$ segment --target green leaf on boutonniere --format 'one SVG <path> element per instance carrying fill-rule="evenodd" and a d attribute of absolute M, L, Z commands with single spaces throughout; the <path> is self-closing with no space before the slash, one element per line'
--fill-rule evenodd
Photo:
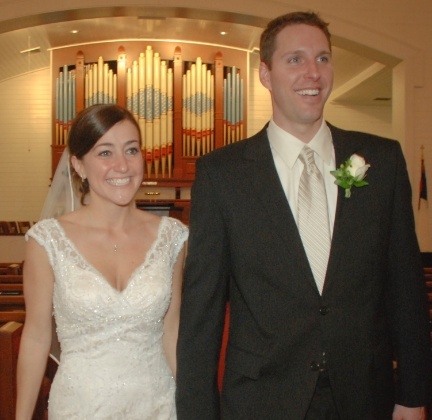
<path fill-rule="evenodd" d="M 370 166 L 369 164 L 366 164 L 364 158 L 354 153 L 348 160 L 340 165 L 340 167 L 335 170 L 330 172 L 336 179 L 335 184 L 345 189 L 345 197 L 348 198 L 351 196 L 351 187 L 362 187 L 368 185 L 368 182 L 364 180 L 366 173 Z"/>

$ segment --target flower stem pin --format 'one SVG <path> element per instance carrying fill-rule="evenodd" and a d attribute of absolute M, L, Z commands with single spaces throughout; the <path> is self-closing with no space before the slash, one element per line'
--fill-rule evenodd
<path fill-rule="evenodd" d="M 347 161 L 341 164 L 339 168 L 335 170 L 330 172 L 336 179 L 335 184 L 345 189 L 345 197 L 348 198 L 351 196 L 351 187 L 360 187 L 368 185 L 368 182 L 364 180 L 366 173 L 370 166 L 370 165 L 365 162 L 364 158 L 354 153 Z"/>

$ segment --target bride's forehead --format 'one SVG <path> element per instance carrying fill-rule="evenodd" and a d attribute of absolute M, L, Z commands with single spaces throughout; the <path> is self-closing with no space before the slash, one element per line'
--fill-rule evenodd
<path fill-rule="evenodd" d="M 139 132 L 136 127 L 133 123 L 127 120 L 123 120 L 113 125 L 111 128 L 110 128 L 96 141 L 95 146 L 108 143 L 113 144 L 124 143 L 132 140 L 139 141 Z"/>

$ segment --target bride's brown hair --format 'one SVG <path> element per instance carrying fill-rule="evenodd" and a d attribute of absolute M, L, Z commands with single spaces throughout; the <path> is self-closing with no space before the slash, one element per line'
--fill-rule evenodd
<path fill-rule="evenodd" d="M 135 118 L 131 112 L 121 106 L 114 104 L 96 104 L 85 109 L 78 114 L 73 121 L 68 137 L 68 148 L 70 156 L 74 156 L 78 159 L 82 159 L 93 147 L 102 136 L 116 124 L 124 120 L 130 121 L 137 129 L 140 136 L 139 140 L 141 145 L 141 134 L 139 126 Z M 81 194 L 81 205 L 84 205 L 85 198 L 89 191 L 89 185 L 87 179 L 82 180 L 73 168 L 71 168 L 74 182 Z"/>

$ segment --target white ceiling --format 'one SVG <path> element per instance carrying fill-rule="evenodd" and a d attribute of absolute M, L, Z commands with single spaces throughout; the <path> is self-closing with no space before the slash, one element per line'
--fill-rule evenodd
<path fill-rule="evenodd" d="M 240 15 L 235 19 L 216 14 L 205 19 L 177 16 L 163 17 L 163 13 L 153 16 L 131 16 L 99 17 L 87 19 L 76 19 L 81 14 L 63 15 L 40 20 L 54 21 L 54 23 L 44 23 L 36 26 L 4 32 L 0 29 L 0 81 L 25 73 L 50 66 L 50 49 L 65 46 L 114 40 L 141 39 L 175 40 L 223 45 L 251 51 L 258 48 L 260 33 L 265 22 L 260 20 L 242 19 Z M 335 78 L 334 91 L 331 99 L 345 104 L 368 104 L 391 106 L 392 78 L 391 68 L 364 56 L 337 46 L 337 42 L 334 42 L 333 51 L 334 56 Z M 24 53 L 19 52 L 39 46 L 38 52 Z M 36 17 L 32 24 L 40 23 Z M 220 35 L 223 30 L 227 35 Z M 73 34 L 73 29 L 79 32 Z"/>

